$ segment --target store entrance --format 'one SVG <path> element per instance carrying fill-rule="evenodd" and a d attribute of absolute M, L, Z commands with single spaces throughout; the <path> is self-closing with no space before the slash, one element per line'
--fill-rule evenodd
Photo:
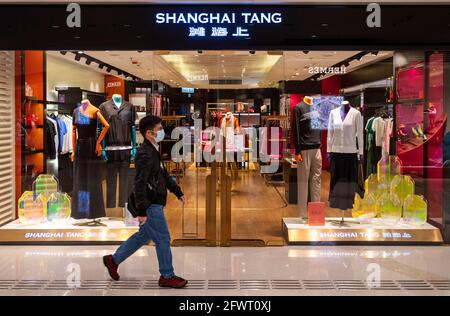
<path fill-rule="evenodd" d="M 397 196 L 412 195 L 412 206 L 424 205 L 420 195 L 429 197 L 428 214 L 437 224 L 442 215 L 443 185 L 435 182 L 440 190 L 431 191 L 431 179 L 440 179 L 444 148 L 442 141 L 447 119 L 443 107 L 442 53 L 400 54 L 397 60 L 393 51 L 244 51 L 240 50 L 198 51 L 15 51 L 15 68 L 23 70 L 16 82 L 26 82 L 16 101 L 16 115 L 23 127 L 16 135 L 20 159 L 15 159 L 20 176 L 17 180 L 18 217 L 0 228 L 0 240 L 23 242 L 30 236 L 51 236 L 51 242 L 96 241 L 120 242 L 134 233 L 139 227 L 125 206 L 133 186 L 135 173 L 135 154 L 144 141 L 139 129 L 139 120 L 148 115 L 161 117 L 165 135 L 158 147 L 164 166 L 188 199 L 184 205 L 173 194 L 169 194 L 165 211 L 174 246 L 278 246 L 293 242 L 337 242 L 397 241 L 399 232 L 421 242 L 440 242 L 439 229 L 422 219 L 419 230 L 409 225 Z M 81 159 L 78 144 L 83 144 L 90 157 Z M 373 223 L 379 223 L 377 235 L 372 237 Z M 89 144 L 82 136 L 89 125 Z M 49 213 L 44 204 L 52 207 Z"/>

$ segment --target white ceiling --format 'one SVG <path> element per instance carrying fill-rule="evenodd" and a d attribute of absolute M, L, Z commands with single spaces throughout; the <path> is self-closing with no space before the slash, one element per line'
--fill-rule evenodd
<path fill-rule="evenodd" d="M 306 52 L 292 51 L 278 52 L 256 51 L 253 55 L 248 51 L 204 51 L 200 53 L 196 51 L 85 51 L 84 53 L 102 61 L 146 80 L 160 80 L 174 87 L 188 87 L 214 89 L 219 88 L 235 89 L 242 88 L 275 87 L 280 80 L 304 80 L 312 76 L 308 71 L 308 67 L 330 67 L 356 54 L 360 51 L 314 51 Z M 367 54 L 360 60 L 353 60 L 347 68 L 348 72 L 392 56 L 392 52 L 382 52 L 377 55 Z M 99 69 L 97 64 L 93 63 L 87 67 L 83 58 L 78 62 L 74 60 L 74 54 L 69 53 L 64 56 L 57 52 L 48 53 L 92 69 L 99 72 L 107 74 L 105 70 Z M 208 79 L 242 79 L 242 84 L 210 85 Z M 116 75 L 113 70 L 111 74 Z"/>

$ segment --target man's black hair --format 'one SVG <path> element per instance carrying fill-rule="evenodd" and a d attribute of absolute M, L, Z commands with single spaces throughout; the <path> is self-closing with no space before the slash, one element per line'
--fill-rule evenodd
<path fill-rule="evenodd" d="M 162 122 L 162 120 L 160 117 L 151 115 L 147 115 L 149 116 L 146 116 L 139 121 L 139 129 L 141 133 L 144 137 L 145 139 L 145 135 L 148 130 L 153 130 L 156 125 Z"/>

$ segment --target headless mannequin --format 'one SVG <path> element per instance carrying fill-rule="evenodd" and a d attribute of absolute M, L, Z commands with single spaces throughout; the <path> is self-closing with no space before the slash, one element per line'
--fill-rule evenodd
<path fill-rule="evenodd" d="M 132 149 L 131 152 L 133 158 L 134 158 L 136 154 L 136 127 L 132 125 L 131 130 Z M 112 96 L 112 100 L 119 110 L 123 103 L 123 99 L 121 95 L 119 94 L 113 94 Z M 102 144 L 103 148 L 102 153 L 102 158 L 105 162 L 106 161 L 108 160 L 105 148 L 105 141 L 103 140 Z"/>
<path fill-rule="evenodd" d="M 350 101 L 343 101 L 341 106 L 340 109 L 341 120 L 344 121 L 346 117 L 350 110 L 351 106 L 349 102 Z M 362 160 L 362 155 L 358 155 L 358 160 L 361 164 Z M 330 153 L 327 153 L 327 160 L 330 161 Z"/>
<path fill-rule="evenodd" d="M 96 151 L 95 151 L 98 156 L 102 156 L 102 146 L 101 144 L 109 128 L 110 127 L 108 123 L 97 108 L 92 105 L 88 99 L 82 101 L 81 105 L 81 109 L 83 113 L 90 117 L 96 116 L 103 126 L 102 132 L 100 134 L 97 140 L 96 147 Z M 73 148 L 75 149 L 76 147 L 77 134 L 76 129 L 76 124 L 73 124 L 72 134 L 72 138 Z M 75 150 L 71 153 L 71 160 L 74 161 L 75 155 Z"/>
<path fill-rule="evenodd" d="M 311 106 L 313 105 L 313 98 L 309 96 L 305 96 L 303 99 L 303 101 L 307 104 Z M 295 161 L 296 159 L 297 163 L 301 163 L 303 161 L 302 156 L 300 153 L 295 156 Z"/>

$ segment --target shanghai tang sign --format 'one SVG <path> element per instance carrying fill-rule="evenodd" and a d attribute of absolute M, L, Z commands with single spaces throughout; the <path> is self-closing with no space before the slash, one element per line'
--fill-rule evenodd
<path fill-rule="evenodd" d="M 229 13 L 225 12 L 220 13 L 214 12 L 196 12 L 192 13 L 172 12 L 157 12 L 155 15 L 155 22 L 158 24 L 165 24 L 178 25 L 186 27 L 186 33 L 188 37 L 211 38 L 251 38 L 249 27 L 251 25 L 258 25 L 279 24 L 283 22 L 283 15 L 279 12 L 233 12 Z"/>

